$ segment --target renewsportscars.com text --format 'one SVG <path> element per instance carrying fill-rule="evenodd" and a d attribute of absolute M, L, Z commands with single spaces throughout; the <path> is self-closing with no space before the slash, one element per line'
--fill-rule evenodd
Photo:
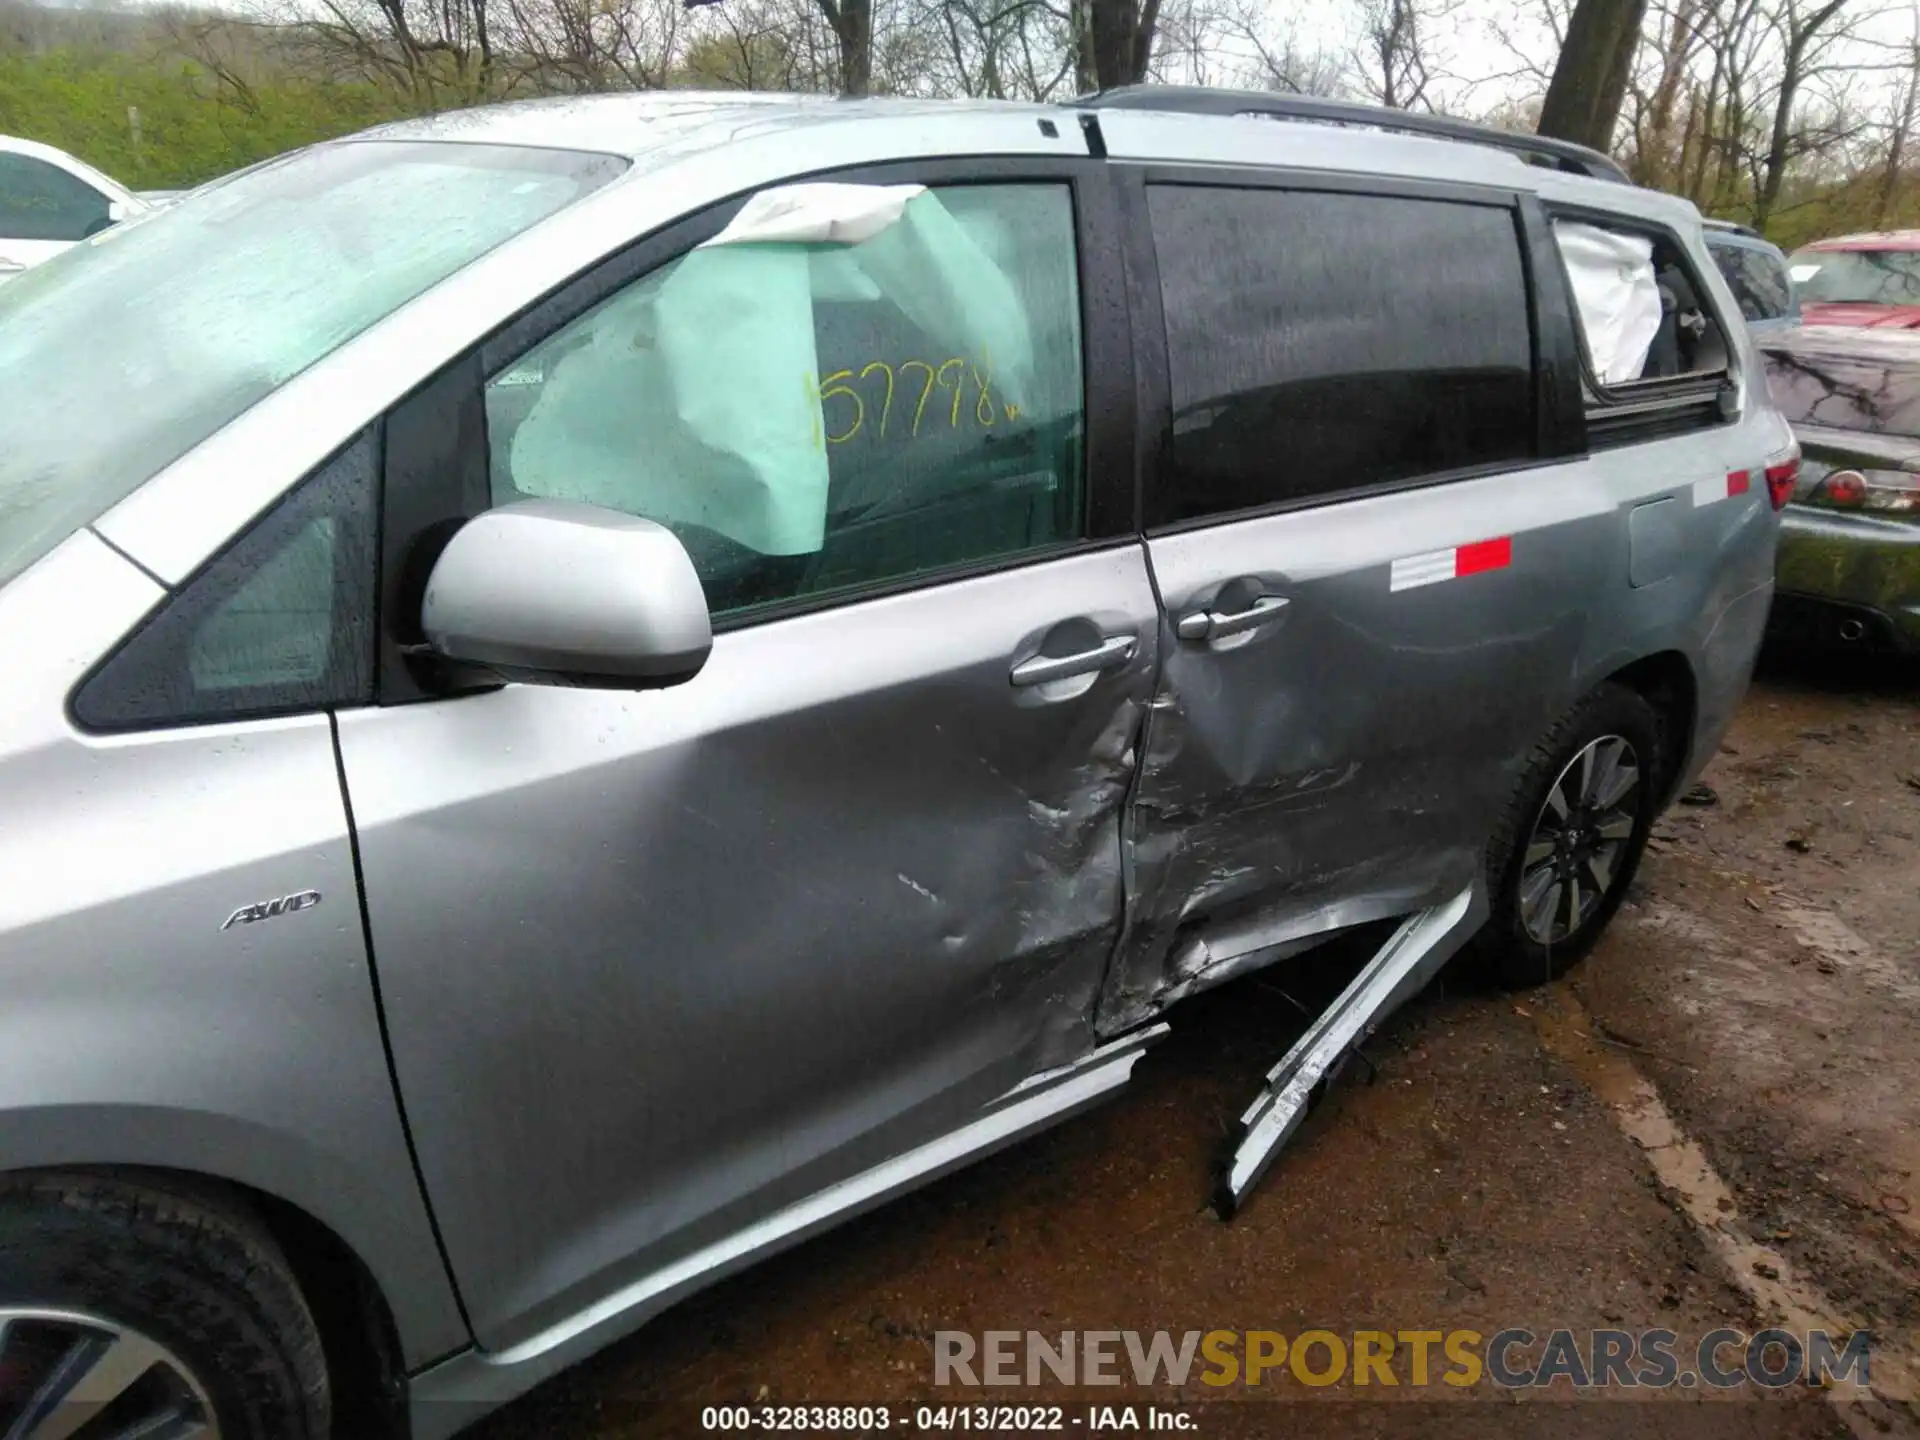
<path fill-rule="evenodd" d="M 1038 1332 L 1034 1331 L 934 1332 L 933 1381 L 937 1386 L 1040 1386 L 1186 1385 L 1192 1376 L 1205 1386 L 1469 1387 L 1487 1383 L 1509 1389 L 1546 1387 L 1559 1380 L 1580 1388 L 1783 1387 L 1800 1383 L 1868 1385 L 1871 1337 L 1867 1332 L 1714 1330 L 1686 1343 L 1671 1329 L 1532 1330 L 1515 1326 L 1488 1335 L 1465 1329 L 1360 1330 L 1347 1335 L 1317 1328 L 1290 1335 L 1271 1330 Z"/>

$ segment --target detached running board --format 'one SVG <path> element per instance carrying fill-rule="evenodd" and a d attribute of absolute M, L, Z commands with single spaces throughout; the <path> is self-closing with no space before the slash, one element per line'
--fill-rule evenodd
<path fill-rule="evenodd" d="M 1489 908 L 1478 880 L 1449 901 L 1408 916 L 1336 1000 L 1316 1020 L 1269 1073 L 1264 1090 L 1240 1118 L 1241 1137 L 1216 1191 L 1214 1205 L 1222 1220 L 1232 1217 L 1303 1119 L 1315 1089 L 1352 1047 L 1369 1036 L 1395 1009 L 1420 991 L 1485 921 Z"/>

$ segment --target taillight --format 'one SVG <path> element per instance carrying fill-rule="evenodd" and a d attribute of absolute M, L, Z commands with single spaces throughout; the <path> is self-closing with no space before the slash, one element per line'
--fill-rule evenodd
<path fill-rule="evenodd" d="M 1766 467 L 1764 472 L 1771 506 L 1776 511 L 1781 510 L 1792 497 L 1800 470 L 1801 456 L 1796 447 L 1787 457 Z"/>
<path fill-rule="evenodd" d="M 1905 471 L 1843 469 L 1830 473 L 1817 484 L 1808 498 L 1814 505 L 1905 515 L 1920 515 L 1920 475 Z"/>

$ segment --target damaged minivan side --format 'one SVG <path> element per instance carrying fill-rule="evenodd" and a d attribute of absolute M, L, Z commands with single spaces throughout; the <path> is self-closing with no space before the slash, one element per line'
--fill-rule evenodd
<path fill-rule="evenodd" d="M 1123 1084 L 1183 998 L 1370 928 L 1373 955 L 1276 1060 L 1221 1160 L 1216 1206 L 1240 1207 L 1342 1059 L 1469 944 L 1511 984 L 1554 977 L 1597 943 L 1666 801 L 1709 759 L 1745 688 L 1770 601 L 1776 536 L 1797 458 L 1689 204 L 1628 186 L 1609 160 L 1574 147 L 1328 102 L 1142 87 L 1055 107 L 634 95 L 497 107 L 386 127 L 252 170 L 0 290 L 0 490 L 0 810 L 0 978 L 0 1425 L 319 1440 L 332 1431 L 445 1436 L 720 1277 L 1091 1105 Z"/>

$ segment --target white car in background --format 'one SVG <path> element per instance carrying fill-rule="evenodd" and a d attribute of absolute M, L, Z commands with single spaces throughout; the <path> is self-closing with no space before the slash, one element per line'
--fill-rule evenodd
<path fill-rule="evenodd" d="M 92 167 L 54 147 L 0 134 L 0 283 L 121 221 L 146 213 L 152 206 Z"/>

